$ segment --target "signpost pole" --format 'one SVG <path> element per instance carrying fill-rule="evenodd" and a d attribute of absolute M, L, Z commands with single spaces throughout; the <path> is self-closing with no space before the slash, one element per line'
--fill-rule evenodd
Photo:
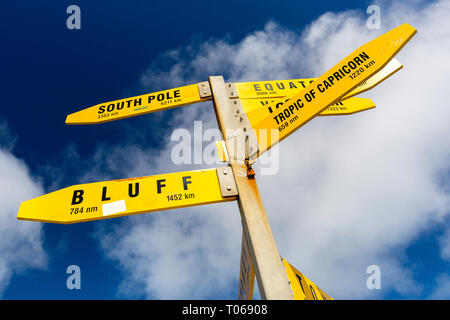
<path fill-rule="evenodd" d="M 230 97 L 232 93 L 225 83 L 222 76 L 211 76 L 209 80 L 211 87 L 216 115 L 220 129 L 224 138 L 226 145 L 231 167 L 233 171 L 239 195 L 238 202 L 241 215 L 243 231 L 247 239 L 262 299 L 279 300 L 293 300 L 293 295 L 286 272 L 283 266 L 260 195 L 255 178 L 247 176 L 247 166 L 244 158 L 239 155 L 245 154 L 245 140 L 243 136 L 235 134 L 240 128 Z"/>

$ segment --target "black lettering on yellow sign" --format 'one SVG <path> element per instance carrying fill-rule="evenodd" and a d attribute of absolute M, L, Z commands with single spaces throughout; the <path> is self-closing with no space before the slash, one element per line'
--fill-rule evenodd
<path fill-rule="evenodd" d="M 126 100 L 99 106 L 98 114 L 102 114 L 106 112 L 120 111 L 125 108 L 137 107 L 141 106 L 143 102 L 141 98 L 130 99 Z M 147 103 L 150 104 L 156 101 L 161 102 L 175 99 L 181 97 L 181 93 L 180 89 L 176 89 L 176 90 L 158 93 L 156 94 L 149 94 L 147 97 Z"/>
<path fill-rule="evenodd" d="M 296 276 L 298 280 L 303 293 L 306 294 L 303 286 L 303 280 L 297 273 Z"/>
<path fill-rule="evenodd" d="M 191 179 L 191 176 L 186 176 L 182 178 L 183 180 L 183 186 L 184 190 L 187 190 L 188 186 L 188 184 L 189 184 L 193 183 L 189 180 L 187 179 Z"/>
<path fill-rule="evenodd" d="M 366 69 L 373 65 L 372 61 L 365 65 L 364 62 L 370 58 L 364 51 L 347 63 L 331 76 L 324 80 L 320 83 L 315 84 L 315 87 L 310 89 L 310 90 L 303 95 L 305 102 L 310 102 L 316 98 L 316 93 L 315 88 L 322 93 L 349 74 L 352 79 L 364 71 L 364 68 L 362 67 L 354 72 L 351 71 L 355 69 L 362 64 Z M 295 101 L 291 103 L 276 115 L 273 118 L 278 125 L 289 119 L 293 115 L 304 106 L 304 101 L 300 98 Z M 296 116 L 291 119 L 291 122 L 295 121 Z M 280 126 L 279 131 L 282 131 L 286 126 L 282 128 Z"/>
<path fill-rule="evenodd" d="M 121 110 L 125 108 L 136 107 L 141 105 L 142 103 L 142 98 L 137 98 L 135 99 L 131 99 L 124 101 L 115 103 L 111 103 L 107 105 L 103 105 L 99 107 L 99 109 L 98 114 L 102 114 L 106 111 L 108 112 L 112 112 L 115 110 Z"/>
<path fill-rule="evenodd" d="M 269 113 L 273 113 L 273 110 L 271 105 L 268 104 L 275 101 L 273 100 L 259 100 L 259 101 L 261 104 L 261 106 L 267 106 L 267 111 L 268 109 Z M 281 101 L 275 104 L 275 109 L 277 109 L 281 106 L 287 101 L 290 99 L 285 99 L 285 101 Z M 338 102 L 333 105 L 339 106 L 343 106 L 342 100 Z M 329 109 L 333 111 L 339 110 L 335 107 L 329 107 L 327 110 Z M 346 110 L 346 108 L 340 108 L 340 110 Z"/>
<path fill-rule="evenodd" d="M 85 207 L 80 207 L 70 208 L 70 215 L 75 215 L 83 213 L 83 212 L 88 213 L 95 213 L 98 211 L 98 207 L 96 206 L 92 206 L 94 207 L 89 207 L 83 208 Z"/>
<path fill-rule="evenodd" d="M 181 93 L 179 89 L 178 89 L 171 92 L 169 91 L 165 93 L 153 94 L 149 95 L 148 98 L 148 103 L 150 103 L 154 100 L 159 101 L 170 100 L 175 98 L 179 98 Z"/>
<path fill-rule="evenodd" d="M 162 187 L 165 187 L 166 185 L 162 183 L 166 181 L 165 179 L 160 179 L 158 180 L 157 181 L 157 193 L 160 194 L 161 192 Z"/>
<path fill-rule="evenodd" d="M 255 91 L 257 95 L 266 95 L 270 92 L 275 92 L 279 90 L 291 89 L 306 88 L 307 85 L 304 80 L 296 80 L 294 81 L 283 81 L 285 82 L 279 81 L 274 83 L 274 86 L 272 83 L 268 82 L 264 83 L 265 82 L 255 83 L 253 84 L 253 88 Z M 313 80 L 310 80 L 309 83 L 313 83 Z"/>
<path fill-rule="evenodd" d="M 139 181 L 134 183 L 128 183 L 128 197 L 133 198 L 140 196 L 140 185 Z M 85 190 L 74 190 L 73 192 L 71 204 L 72 206 L 81 204 L 84 200 Z M 165 186 L 166 188 L 166 179 L 157 179 L 156 182 L 156 188 L 157 194 L 161 194 Z M 189 185 L 192 184 L 192 176 L 183 176 L 182 179 L 183 190 L 185 191 L 189 189 Z M 103 186 L 101 193 L 101 200 L 102 202 L 111 200 L 111 198 L 108 194 L 108 186 Z M 192 193 L 186 193 L 182 196 L 177 196 L 175 200 L 187 199 L 192 199 L 196 196 Z M 172 198 L 169 200 L 174 200 Z"/>
<path fill-rule="evenodd" d="M 129 193 L 128 191 L 129 197 L 135 197 L 139 195 L 139 183 L 135 183 L 135 190 L 133 193 L 133 188 L 132 184 L 129 184 Z"/>
<path fill-rule="evenodd" d="M 71 205 L 73 205 L 80 204 L 83 200 L 83 198 L 84 190 L 74 190 L 73 197 L 72 196 L 72 201 Z"/>
<path fill-rule="evenodd" d="M 313 287 L 312 286 L 311 284 L 310 287 L 310 291 L 312 295 L 313 299 L 314 300 L 318 300 L 317 297 L 317 296 Z"/>
<path fill-rule="evenodd" d="M 111 200 L 111 198 L 106 196 L 107 188 L 105 185 L 102 190 L 102 197 L 101 201 L 106 201 Z"/>
<path fill-rule="evenodd" d="M 253 84 L 253 87 L 256 92 L 262 92 L 264 89 L 268 91 L 275 91 L 273 85 L 269 82 L 265 83 L 257 83 Z M 282 90 L 286 89 L 285 83 L 281 82 L 275 82 L 275 86 L 280 90 Z M 289 86 L 289 89 L 297 89 L 299 86 L 294 83 L 296 82 L 292 81 L 290 81 L 286 84 Z M 301 84 L 301 87 L 306 88 L 305 81 L 303 80 L 296 80 L 297 84 Z M 310 83 L 314 82 L 311 79 Z M 263 86 L 263 88 L 260 87 Z"/>

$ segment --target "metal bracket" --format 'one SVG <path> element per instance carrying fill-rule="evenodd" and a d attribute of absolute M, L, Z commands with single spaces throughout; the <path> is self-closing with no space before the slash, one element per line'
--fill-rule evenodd
<path fill-rule="evenodd" d="M 212 97 L 212 94 L 209 82 L 207 81 L 202 82 L 198 83 L 199 92 L 200 98 L 208 98 Z"/>
<path fill-rule="evenodd" d="M 239 98 L 239 95 L 234 83 L 227 83 L 226 85 L 228 96 L 232 99 Z"/>
<path fill-rule="evenodd" d="M 220 189 L 222 197 L 226 198 L 227 197 L 237 196 L 238 194 L 237 188 L 234 176 L 231 167 L 227 166 L 226 167 L 222 167 L 216 168 L 216 170 L 219 182 Z"/>

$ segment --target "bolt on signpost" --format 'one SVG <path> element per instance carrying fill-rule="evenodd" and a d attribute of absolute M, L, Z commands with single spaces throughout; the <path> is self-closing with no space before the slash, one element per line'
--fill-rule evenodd
<path fill-rule="evenodd" d="M 402 68 L 402 64 L 393 58 L 414 35 L 417 31 L 408 24 L 403 24 L 360 47 L 317 79 L 299 79 L 235 83 L 225 83 L 223 76 L 210 76 L 209 81 L 124 99 L 99 104 L 67 116 L 66 124 L 96 124 L 204 101 L 212 100 L 219 126 L 224 140 L 216 142 L 220 159 L 230 164 L 214 169 L 180 172 L 128 179 L 99 182 L 72 186 L 23 202 L 17 215 L 17 219 L 57 223 L 73 223 L 228 201 L 237 201 L 241 215 L 243 232 L 242 237 L 240 276 L 238 299 L 252 299 L 255 275 L 262 299 L 333 299 L 280 256 L 260 195 L 252 166 L 259 156 L 317 116 L 346 115 L 374 108 L 375 104 L 369 99 L 357 98 L 353 96 L 372 88 Z"/>

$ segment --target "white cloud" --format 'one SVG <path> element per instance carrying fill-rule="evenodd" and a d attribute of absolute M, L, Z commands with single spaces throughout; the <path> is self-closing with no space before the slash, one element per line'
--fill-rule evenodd
<path fill-rule="evenodd" d="M 37 196 L 43 194 L 43 189 L 40 184 L 36 182 L 34 178 L 30 176 L 29 171 L 24 162 L 14 156 L 8 149 L 0 148 L 0 261 L 0 297 L 8 285 L 12 276 L 16 273 L 19 273 L 31 268 L 42 268 L 46 266 L 47 260 L 47 256 L 43 249 L 43 237 L 42 224 L 25 221 L 18 221 L 16 217 L 21 202 Z M 0 125 L 0 136 L 11 136 L 4 125 Z"/>
<path fill-rule="evenodd" d="M 263 198 L 281 254 L 328 293 L 337 298 L 378 298 L 393 291 L 410 296 L 420 295 L 422 285 L 414 280 L 414 261 L 409 261 L 404 251 L 429 225 L 445 221 L 449 211 L 449 193 L 442 185 L 443 175 L 449 170 L 450 134 L 447 88 L 450 78 L 450 66 L 447 61 L 450 44 L 450 5 L 447 0 L 429 4 L 419 3 L 422 8 L 419 12 L 403 1 L 382 9 L 381 32 L 367 30 L 364 15 L 359 11 L 323 14 L 299 35 L 271 22 L 263 30 L 255 32 L 234 45 L 224 40 L 209 41 L 198 46 L 172 51 L 159 59 L 173 63 L 173 68 L 160 71 L 155 63 L 142 77 L 142 86 L 150 90 L 206 80 L 208 75 L 223 74 L 228 80 L 241 81 L 288 78 L 318 75 L 330 68 L 358 46 L 406 21 L 417 28 L 419 32 L 398 56 L 404 69 L 367 94 L 379 106 L 374 110 L 352 116 L 315 119 L 280 145 L 280 172 L 273 176 L 260 176 L 258 180 Z M 141 293 L 158 298 L 204 298 L 213 297 L 234 298 L 238 293 L 228 291 L 231 286 L 237 287 L 241 236 L 240 219 L 236 205 L 224 204 L 157 214 L 142 215 L 124 219 L 114 230 L 101 230 L 100 237 L 107 256 L 118 261 L 124 269 L 125 277 L 122 288 L 143 284 Z M 134 152 L 132 157 L 139 165 L 132 170 L 135 176 L 189 169 L 170 164 L 170 143 L 148 163 L 146 152 Z M 171 125 L 192 128 L 192 121 L 200 118 L 213 127 L 215 119 L 211 104 L 179 109 Z M 366 287 L 366 267 L 373 264 L 380 265 L 382 276 L 382 290 L 369 291 Z M 118 172 L 130 176 L 130 171 L 118 168 Z"/>
<path fill-rule="evenodd" d="M 436 282 L 436 286 L 434 290 L 427 299 L 438 300 L 449 300 L 450 298 L 450 276 L 447 274 L 442 274 L 437 277 Z"/>
<path fill-rule="evenodd" d="M 239 234 L 240 222 L 235 212 L 236 208 L 233 203 L 211 205 L 207 207 L 198 207 L 155 214 L 149 214 L 130 218 L 123 222 L 119 228 L 101 234 L 103 247 L 108 251 L 108 256 L 119 261 L 127 276 L 127 281 L 123 282 L 121 288 L 121 293 L 132 296 L 144 293 L 148 296 L 157 299 L 183 299 L 187 298 L 198 299 L 227 295 L 234 296 L 236 292 L 229 292 L 230 283 L 239 271 L 239 261 L 240 245 L 239 241 L 230 241 L 230 235 Z M 142 291 L 136 290 L 135 286 L 139 287 Z"/>
<path fill-rule="evenodd" d="M 450 261 L 450 227 L 447 227 L 443 234 L 440 238 L 440 249 L 441 249 L 440 253 L 442 258 L 446 260 Z"/>

